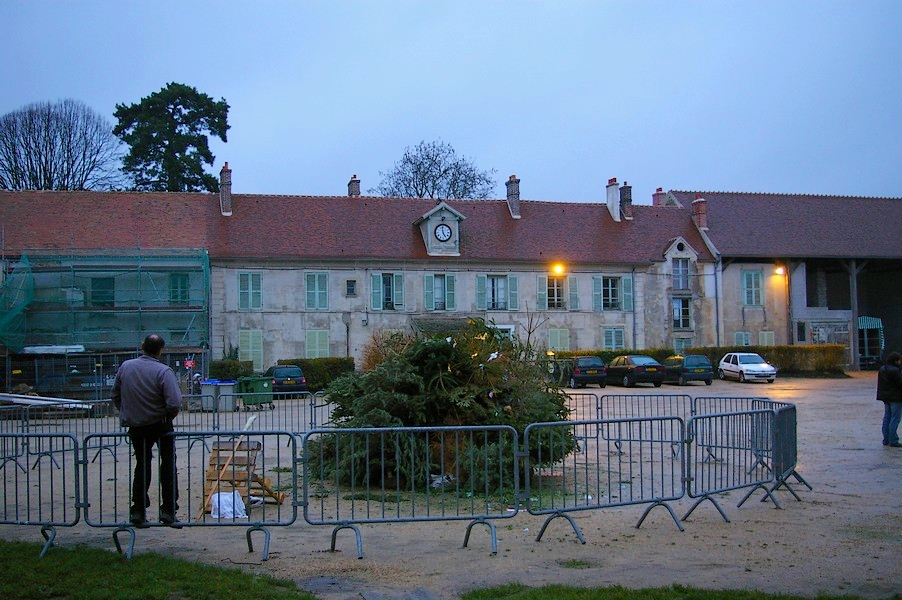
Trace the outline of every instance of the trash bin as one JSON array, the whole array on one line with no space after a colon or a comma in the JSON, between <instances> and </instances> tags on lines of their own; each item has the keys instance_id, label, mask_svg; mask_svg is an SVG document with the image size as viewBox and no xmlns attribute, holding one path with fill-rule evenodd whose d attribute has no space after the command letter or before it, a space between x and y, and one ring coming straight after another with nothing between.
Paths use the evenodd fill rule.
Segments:
<instances>
[{"instance_id":1,"label":"trash bin","mask_svg":"<svg viewBox=\"0 0 902 600\"><path fill-rule=\"evenodd\" d=\"M236 380L217 380L212 379L201 381L202 410L207 411L214 411L218 408L218 412L234 411L237 409L235 397L234 396Z\"/></svg>"},{"instance_id":2,"label":"trash bin","mask_svg":"<svg viewBox=\"0 0 902 600\"><path fill-rule=\"evenodd\" d=\"M261 376L246 376L238 378L236 388L245 410L250 410L252 406L258 410L268 404L270 409L275 409L273 399L271 381L271 377Z\"/></svg>"}]
</instances>

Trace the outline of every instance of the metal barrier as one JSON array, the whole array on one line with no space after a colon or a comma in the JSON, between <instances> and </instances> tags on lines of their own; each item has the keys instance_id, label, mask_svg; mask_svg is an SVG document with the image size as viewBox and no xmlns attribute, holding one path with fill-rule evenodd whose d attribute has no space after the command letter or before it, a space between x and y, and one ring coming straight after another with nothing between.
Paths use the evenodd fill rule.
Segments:
<instances>
[{"instance_id":1,"label":"metal barrier","mask_svg":"<svg viewBox=\"0 0 902 600\"><path fill-rule=\"evenodd\" d=\"M536 538L539 542L551 520L561 516L568 521L581 542L586 542L569 512L635 504L651 504L635 526L640 527L649 512L659 505L667 509L680 530L684 528L668 503L679 499L685 494L683 476L684 470L681 443L684 438L684 424L680 417L649 417L645 418L542 423L531 424L526 428L524 444L529 452L528 468L532 476L526 481L527 510L532 515L549 515ZM578 444L579 439L586 441L585 445ZM600 432L598 437L589 432Z\"/></svg>"},{"instance_id":2,"label":"metal barrier","mask_svg":"<svg viewBox=\"0 0 902 600\"><path fill-rule=\"evenodd\" d=\"M267 527L292 525L297 519L297 448L294 434L289 432L233 430L229 431L197 431L173 433L177 447L177 480L179 513L188 517L178 522L177 527L216 526L248 527L246 534L249 552L253 551L251 533L259 531L264 533L263 561L268 559L270 534ZM87 435L82 460L84 488L83 521L90 526L114 528L113 539L118 551L130 558L134 550L135 530L129 520L132 479L135 468L135 459L127 433ZM151 507L159 504L161 497L157 471L154 467L151 489ZM111 457L102 454L89 461L88 450L93 444L116 449ZM165 526L161 521L152 518L156 510L148 510L148 527ZM118 536L124 533L129 535L128 551L123 552ZM190 439L203 439L203 444L178 443Z\"/></svg>"},{"instance_id":3,"label":"metal barrier","mask_svg":"<svg viewBox=\"0 0 902 600\"><path fill-rule=\"evenodd\" d=\"M324 401L324 396L320 393L303 392L295 394L284 394L268 392L252 392L254 393L220 394L220 406L225 406L226 410L219 409L217 429L230 429L239 428L249 412L256 414L261 427L289 431L299 436L314 429L325 426L331 418L331 405Z\"/></svg>"},{"instance_id":4,"label":"metal barrier","mask_svg":"<svg viewBox=\"0 0 902 600\"><path fill-rule=\"evenodd\" d=\"M0 524L38 525L45 542L39 556L44 557L56 538L56 527L72 527L79 521L79 508L80 504L78 471L76 462L78 443L74 435L61 433L50 434L0 433L0 446L16 448L39 447L63 455L68 455L72 460L50 463L37 461L31 469L24 469L16 462L17 468L7 468L9 462L5 460L1 468L5 475L2 484L3 507L0 516Z\"/></svg>"},{"instance_id":5,"label":"metal barrier","mask_svg":"<svg viewBox=\"0 0 902 600\"><path fill-rule=\"evenodd\" d=\"M505 426L478 427L360 428L337 428L308 432L303 439L304 469L304 519L312 525L333 525L332 546L334 551L337 531L347 528L355 532L359 558L362 558L362 540L357 524L408 521L470 520L463 545L467 546L472 527L477 523L488 526L491 534L492 552L497 553L497 532L490 520L516 516L519 485L518 435L515 429Z\"/></svg>"},{"instance_id":6,"label":"metal barrier","mask_svg":"<svg viewBox=\"0 0 902 600\"><path fill-rule=\"evenodd\" d=\"M773 438L775 410L753 410L752 411L699 415L690 418L687 424L687 466L688 496L698 499L684 516L685 521L699 505L706 500L712 503L725 521L729 523L729 519L713 495L747 487L752 488L739 505L757 489L762 488L779 509L779 502L764 485L774 480L773 470L766 464L764 458L773 454Z\"/></svg>"},{"instance_id":7,"label":"metal barrier","mask_svg":"<svg viewBox=\"0 0 902 600\"><path fill-rule=\"evenodd\" d=\"M494 520L515 517L523 506L530 514L547 516L536 541L555 517L567 518L582 543L586 543L570 514L576 511L645 504L649 505L635 527L639 527L653 508L663 505L682 531L684 526L669 504L688 495L697 501L682 519L686 520L700 503L709 499L728 522L715 497L733 490L751 488L738 506L759 489L780 509L774 492L784 486L798 501L800 497L789 485L792 479L812 488L797 472L796 406L763 398L699 398L691 402L687 396L605 396L594 404L597 414L627 414L631 416L530 424L521 435L511 427L340 428L330 423L331 405L320 395L307 394L296 400L273 399L276 407L222 411L199 397L187 397L174 431L183 526L246 526L249 552L252 532L264 532L264 561L269 557L269 526L288 526L297 522L299 506L307 523L332 526L332 551L341 528L355 531L359 557L363 557L359 524L410 521L469 520L463 546L467 546L473 525L484 524L491 534L492 552L498 552ZM0 407L0 470L4 471L2 524L39 525L46 541L42 556L52 544L56 526L71 526L81 520L88 526L112 528L117 550L131 557L136 533L129 519L131 481L135 467L131 444L108 400L89 403L39 403ZM570 400L576 417L595 403L595 394L576 394ZM236 492L249 519L223 512L222 502L236 506ZM131 542L124 553L118 536L128 532ZM667 415L642 414L658 410L680 413ZM159 501L159 488L150 495Z\"/></svg>"}]
</instances>

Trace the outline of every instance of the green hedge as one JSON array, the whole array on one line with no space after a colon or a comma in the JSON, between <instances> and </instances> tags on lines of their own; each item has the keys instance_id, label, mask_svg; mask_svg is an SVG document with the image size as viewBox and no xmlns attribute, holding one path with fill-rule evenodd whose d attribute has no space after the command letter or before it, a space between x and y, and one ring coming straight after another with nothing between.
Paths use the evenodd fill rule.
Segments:
<instances>
[{"instance_id":1,"label":"green hedge","mask_svg":"<svg viewBox=\"0 0 902 600\"><path fill-rule=\"evenodd\" d=\"M332 380L342 375L354 372L355 367L353 358L341 358L329 357L331 358L307 359L285 359L277 361L279 365L295 365L301 367L307 382L308 388L312 393L325 389Z\"/></svg>"},{"instance_id":2,"label":"green hedge","mask_svg":"<svg viewBox=\"0 0 902 600\"><path fill-rule=\"evenodd\" d=\"M223 380L236 380L240 377L254 374L252 361L242 361L231 359L223 359L210 361L209 376L210 379Z\"/></svg>"},{"instance_id":3,"label":"green hedge","mask_svg":"<svg viewBox=\"0 0 902 600\"><path fill-rule=\"evenodd\" d=\"M808 375L823 374L842 374L847 360L846 348L840 344L824 344L822 345L702 347L688 349L685 354L703 354L707 356L716 369L721 357L730 352L754 352L759 354L775 366L779 373ZM600 356L608 364L615 356L626 354L644 354L661 361L674 353L672 349L658 348L638 350L625 349L615 351L599 350L560 351L555 353L555 359L564 360L577 356Z\"/></svg>"}]
</instances>

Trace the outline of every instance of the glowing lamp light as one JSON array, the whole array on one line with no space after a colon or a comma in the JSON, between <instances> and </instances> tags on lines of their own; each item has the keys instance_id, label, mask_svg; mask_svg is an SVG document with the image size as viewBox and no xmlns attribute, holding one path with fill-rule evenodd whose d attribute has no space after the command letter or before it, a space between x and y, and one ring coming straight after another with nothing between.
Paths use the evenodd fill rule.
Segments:
<instances>
[{"instance_id":1,"label":"glowing lamp light","mask_svg":"<svg viewBox=\"0 0 902 600\"><path fill-rule=\"evenodd\" d=\"M561 275L565 272L565 268L563 264L557 263L552 266L552 272L557 275Z\"/></svg>"},{"instance_id":2,"label":"glowing lamp light","mask_svg":"<svg viewBox=\"0 0 902 600\"><path fill-rule=\"evenodd\" d=\"M786 271L785 267L781 266L777 266L775 270L775 274L779 275L783 275L787 272Z\"/></svg>"}]
</instances>

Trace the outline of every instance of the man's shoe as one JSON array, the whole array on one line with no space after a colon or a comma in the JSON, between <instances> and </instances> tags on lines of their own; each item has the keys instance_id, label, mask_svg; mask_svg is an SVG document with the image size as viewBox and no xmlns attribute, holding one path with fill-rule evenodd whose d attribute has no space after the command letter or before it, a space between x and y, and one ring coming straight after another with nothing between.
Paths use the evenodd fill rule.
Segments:
<instances>
[{"instance_id":1,"label":"man's shoe","mask_svg":"<svg viewBox=\"0 0 902 600\"><path fill-rule=\"evenodd\" d=\"M182 527L178 522L176 516L172 512L161 510L160 513L159 519L162 524L177 529L181 529Z\"/></svg>"},{"instance_id":2,"label":"man's shoe","mask_svg":"<svg viewBox=\"0 0 902 600\"><path fill-rule=\"evenodd\" d=\"M146 519L145 512L139 509L132 509L130 512L130 521L133 526L137 528L147 528L148 526Z\"/></svg>"},{"instance_id":3,"label":"man's shoe","mask_svg":"<svg viewBox=\"0 0 902 600\"><path fill-rule=\"evenodd\" d=\"M891 447L902 447L902 443L898 442L894 442L894 443L887 444Z\"/></svg>"}]
</instances>

